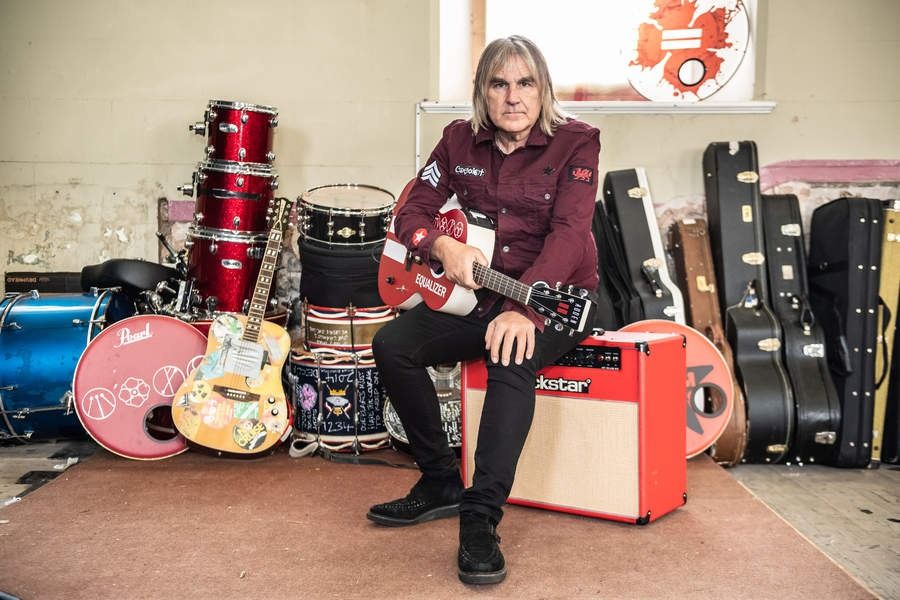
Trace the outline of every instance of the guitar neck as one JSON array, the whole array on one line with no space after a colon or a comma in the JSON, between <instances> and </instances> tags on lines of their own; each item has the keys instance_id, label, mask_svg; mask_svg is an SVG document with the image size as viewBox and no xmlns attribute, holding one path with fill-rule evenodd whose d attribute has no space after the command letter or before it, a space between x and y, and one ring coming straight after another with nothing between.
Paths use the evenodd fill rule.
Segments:
<instances>
[{"instance_id":1,"label":"guitar neck","mask_svg":"<svg viewBox=\"0 0 900 600\"><path fill-rule=\"evenodd\" d=\"M264 319L270 291L274 276L278 256L280 252L281 242L281 231L274 231L270 236L265 250L256 285L249 306L247 324L242 339L245 341L254 342L258 341L261 324Z\"/></svg>"},{"instance_id":2,"label":"guitar neck","mask_svg":"<svg viewBox=\"0 0 900 600\"><path fill-rule=\"evenodd\" d=\"M476 262L473 265L473 278L476 283L490 290L512 299L524 305L528 305L531 287L504 274Z\"/></svg>"}]
</instances>

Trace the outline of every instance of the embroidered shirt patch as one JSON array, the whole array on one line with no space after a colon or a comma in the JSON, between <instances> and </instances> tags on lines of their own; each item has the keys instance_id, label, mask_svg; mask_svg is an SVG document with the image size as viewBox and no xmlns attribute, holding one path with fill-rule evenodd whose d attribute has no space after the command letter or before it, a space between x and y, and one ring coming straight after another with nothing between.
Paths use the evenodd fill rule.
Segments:
<instances>
[{"instance_id":1,"label":"embroidered shirt patch","mask_svg":"<svg viewBox=\"0 0 900 600\"><path fill-rule=\"evenodd\" d=\"M592 185L594 180L594 170L588 167L578 166L569 166L568 171L568 181L576 181Z\"/></svg>"}]
</instances>

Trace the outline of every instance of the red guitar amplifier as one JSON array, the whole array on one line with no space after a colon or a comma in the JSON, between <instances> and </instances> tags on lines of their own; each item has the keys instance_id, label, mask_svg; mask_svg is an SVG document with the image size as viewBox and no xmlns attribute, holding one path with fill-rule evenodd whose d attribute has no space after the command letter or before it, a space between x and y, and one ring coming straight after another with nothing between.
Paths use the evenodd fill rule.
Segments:
<instances>
[{"instance_id":1,"label":"red guitar amplifier","mask_svg":"<svg viewBox=\"0 0 900 600\"><path fill-rule=\"evenodd\" d=\"M681 335L670 334L609 332L601 336L591 336L551 366L540 371L536 383L537 395L533 422L519 461L509 503L640 524L645 524L679 507L686 501L685 410L686 381L685 340ZM471 485L479 423L485 395L487 373L482 360L465 363L462 374L463 478L467 485Z\"/></svg>"}]
</instances>

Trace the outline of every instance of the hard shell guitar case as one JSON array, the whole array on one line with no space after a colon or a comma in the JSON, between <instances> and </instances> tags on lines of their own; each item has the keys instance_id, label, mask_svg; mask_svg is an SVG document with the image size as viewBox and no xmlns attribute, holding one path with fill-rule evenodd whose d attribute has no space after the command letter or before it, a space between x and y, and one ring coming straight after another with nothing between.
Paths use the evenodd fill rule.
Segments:
<instances>
[{"instance_id":1,"label":"hard shell guitar case","mask_svg":"<svg viewBox=\"0 0 900 600\"><path fill-rule=\"evenodd\" d=\"M604 178L603 195L611 227L620 240L633 287L639 294L645 319L662 318L685 324L684 305L681 293L670 277L648 184L644 170L638 168L608 172Z\"/></svg>"},{"instance_id":2,"label":"hard shell guitar case","mask_svg":"<svg viewBox=\"0 0 900 600\"><path fill-rule=\"evenodd\" d=\"M873 425L873 437L872 460L896 464L900 449L897 442L897 404L900 391L895 381L896 363L898 357L895 345L898 308L898 296L900 296L900 200L887 203L884 210L884 228L882 242L879 294L883 309L879 316L879 349L876 353L876 386ZM889 377L882 377L883 373L890 373Z\"/></svg>"},{"instance_id":3,"label":"hard shell guitar case","mask_svg":"<svg viewBox=\"0 0 900 600\"><path fill-rule=\"evenodd\" d=\"M710 454L721 466L734 466L742 461L747 442L747 424L745 400L739 384L736 379L733 352L726 338L717 295L714 268L707 232L706 220L700 219L684 219L673 224L670 230L671 247L678 281L686 296L685 313L689 324L707 337L723 355L734 379L733 412L726 427L710 450Z\"/></svg>"},{"instance_id":4,"label":"hard shell guitar case","mask_svg":"<svg viewBox=\"0 0 900 600\"><path fill-rule=\"evenodd\" d=\"M880 258L883 225L881 204L879 200L860 198L841 198L818 207L812 215L808 274L813 312L823 327L826 339L826 353L841 406L841 425L835 450L834 465L844 467L865 467L870 463L875 389L875 354L877 350L877 323Z\"/></svg>"},{"instance_id":5,"label":"hard shell guitar case","mask_svg":"<svg viewBox=\"0 0 900 600\"><path fill-rule=\"evenodd\" d=\"M611 227L605 204L599 199L595 204L592 228L598 252L598 271L600 284L612 308L612 314L606 314L599 305L597 325L606 329L615 330L628 323L644 319L640 298L633 286L627 268L620 240Z\"/></svg>"},{"instance_id":6,"label":"hard shell guitar case","mask_svg":"<svg viewBox=\"0 0 900 600\"><path fill-rule=\"evenodd\" d=\"M780 322L783 334L782 352L792 387L795 409L795 428L790 453L791 460L799 462L829 463L833 455L840 419L840 406L825 356L825 341L824 334L811 309L806 274L806 256L799 203L796 195L763 195L762 200L767 268L772 310Z\"/></svg>"},{"instance_id":7,"label":"hard shell guitar case","mask_svg":"<svg viewBox=\"0 0 900 600\"><path fill-rule=\"evenodd\" d=\"M789 445L793 437L794 415L792 392L781 357L781 328L770 309L765 266L765 257L756 144L751 141L711 143L706 149L703 158L704 178L711 248L714 259L720 305L725 315L725 331L735 355L736 372L744 390L749 426L745 460L749 462L775 462L788 459Z\"/></svg>"}]
</instances>

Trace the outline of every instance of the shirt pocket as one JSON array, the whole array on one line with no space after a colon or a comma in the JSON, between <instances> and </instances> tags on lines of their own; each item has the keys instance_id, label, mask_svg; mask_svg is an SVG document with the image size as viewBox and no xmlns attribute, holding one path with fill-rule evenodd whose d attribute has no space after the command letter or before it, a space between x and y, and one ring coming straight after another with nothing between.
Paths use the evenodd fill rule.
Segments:
<instances>
[{"instance_id":1,"label":"shirt pocket","mask_svg":"<svg viewBox=\"0 0 900 600\"><path fill-rule=\"evenodd\" d=\"M523 185L522 197L526 206L526 212L532 231L538 234L545 234L549 232L556 195L556 187L548 182L546 183L527 183Z\"/></svg>"}]
</instances>

